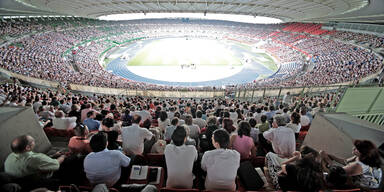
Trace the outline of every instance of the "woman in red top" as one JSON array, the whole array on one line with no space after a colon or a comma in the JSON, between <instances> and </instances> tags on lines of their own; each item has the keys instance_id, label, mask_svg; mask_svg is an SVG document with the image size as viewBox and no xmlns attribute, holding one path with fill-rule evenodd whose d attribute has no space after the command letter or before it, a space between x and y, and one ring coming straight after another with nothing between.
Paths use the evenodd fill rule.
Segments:
<instances>
[{"instance_id":1,"label":"woman in red top","mask_svg":"<svg viewBox=\"0 0 384 192\"><path fill-rule=\"evenodd\" d=\"M90 149L89 141L87 137L88 132L89 132L87 127L86 126L78 123L74 129L75 136L73 136L70 140L68 145L69 151L73 154L78 154L85 155L93 151Z\"/></svg>"}]
</instances>

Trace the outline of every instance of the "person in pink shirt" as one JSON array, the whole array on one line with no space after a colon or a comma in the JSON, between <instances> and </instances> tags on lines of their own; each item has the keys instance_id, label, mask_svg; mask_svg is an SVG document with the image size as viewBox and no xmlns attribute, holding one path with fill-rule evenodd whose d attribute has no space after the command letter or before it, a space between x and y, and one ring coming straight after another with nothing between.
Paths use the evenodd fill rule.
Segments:
<instances>
[{"instance_id":1,"label":"person in pink shirt","mask_svg":"<svg viewBox=\"0 0 384 192\"><path fill-rule=\"evenodd\" d=\"M252 156L256 156L256 148L254 144L253 140L250 136L251 127L249 123L245 121L241 121L239 125L238 131L238 135L232 135L230 140L230 144L231 148L239 152L242 160L244 159L248 159Z\"/></svg>"}]
</instances>

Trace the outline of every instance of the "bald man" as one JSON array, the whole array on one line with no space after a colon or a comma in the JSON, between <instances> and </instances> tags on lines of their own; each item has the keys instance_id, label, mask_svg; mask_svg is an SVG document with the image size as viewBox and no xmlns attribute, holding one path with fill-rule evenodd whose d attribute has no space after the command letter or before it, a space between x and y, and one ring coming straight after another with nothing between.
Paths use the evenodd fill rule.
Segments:
<instances>
[{"instance_id":1,"label":"bald man","mask_svg":"<svg viewBox=\"0 0 384 192\"><path fill-rule=\"evenodd\" d=\"M11 146L12 153L8 155L8 156L4 164L4 168L5 172L15 177L19 178L32 175L37 177L44 178L49 178L52 176L53 172L59 170L60 165L64 160L66 156L62 155L57 159L53 159L46 155L42 153L37 153L33 152L35 145L35 141L33 137L29 135L23 135L18 137L17 137L12 141Z\"/></svg>"}]
</instances>

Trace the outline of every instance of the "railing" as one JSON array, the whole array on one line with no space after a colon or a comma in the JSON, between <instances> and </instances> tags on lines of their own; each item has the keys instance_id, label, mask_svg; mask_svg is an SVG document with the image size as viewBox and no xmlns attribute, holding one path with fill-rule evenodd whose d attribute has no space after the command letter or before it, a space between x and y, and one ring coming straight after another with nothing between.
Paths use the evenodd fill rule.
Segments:
<instances>
[{"instance_id":1,"label":"railing","mask_svg":"<svg viewBox=\"0 0 384 192\"><path fill-rule=\"evenodd\" d=\"M234 98L241 100L253 102L259 98L270 97L275 97L280 98L284 96L288 91L292 95L308 95L310 96L318 93L333 92L340 92L345 90L348 86L349 85L332 85L330 86L306 87L279 87L275 88L271 87L265 88L244 88L235 90L235 94Z\"/></svg>"},{"instance_id":2,"label":"railing","mask_svg":"<svg viewBox=\"0 0 384 192\"><path fill-rule=\"evenodd\" d=\"M359 118L370 122L381 126L384 126L384 113L379 113L375 114L366 114L352 115ZM384 130L384 127L383 128Z\"/></svg>"}]
</instances>

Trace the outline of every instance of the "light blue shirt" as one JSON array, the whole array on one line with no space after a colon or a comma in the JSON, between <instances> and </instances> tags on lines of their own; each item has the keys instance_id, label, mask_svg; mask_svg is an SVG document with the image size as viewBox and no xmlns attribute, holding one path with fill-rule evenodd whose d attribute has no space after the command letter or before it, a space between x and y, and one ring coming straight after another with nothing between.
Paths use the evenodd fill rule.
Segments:
<instances>
[{"instance_id":1,"label":"light blue shirt","mask_svg":"<svg viewBox=\"0 0 384 192\"><path fill-rule=\"evenodd\" d=\"M108 186L112 186L120 179L121 173L121 167L127 167L130 162L130 158L123 154L121 151L104 149L103 151L97 152L93 152L87 155L84 161L84 170L89 181L93 184L105 183Z\"/></svg>"},{"instance_id":2,"label":"light blue shirt","mask_svg":"<svg viewBox=\"0 0 384 192\"><path fill-rule=\"evenodd\" d=\"M85 119L83 123L87 126L89 131L96 131L98 130L100 126L100 122L90 118L86 118L88 119Z\"/></svg>"}]
</instances>

